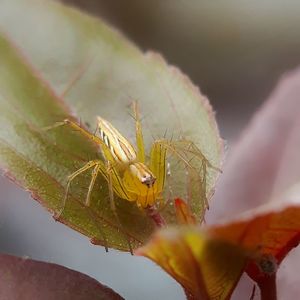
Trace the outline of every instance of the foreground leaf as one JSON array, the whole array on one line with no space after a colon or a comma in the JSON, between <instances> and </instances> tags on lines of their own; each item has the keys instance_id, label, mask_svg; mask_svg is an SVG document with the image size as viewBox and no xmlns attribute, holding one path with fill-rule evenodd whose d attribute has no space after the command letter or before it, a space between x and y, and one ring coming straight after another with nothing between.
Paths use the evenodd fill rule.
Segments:
<instances>
[{"instance_id":1,"label":"foreground leaf","mask_svg":"<svg viewBox=\"0 0 300 300\"><path fill-rule=\"evenodd\" d=\"M244 268L246 257L244 253L241 249L221 240L211 239L209 235L195 227L186 228L169 229L158 232L147 245L137 250L135 254L146 256L158 264L176 280L181 284L185 291L188 299L229 299L230 296Z\"/></svg>"},{"instance_id":2,"label":"foreground leaf","mask_svg":"<svg viewBox=\"0 0 300 300\"><path fill-rule=\"evenodd\" d=\"M0 2L0 27L18 45L34 65L51 84L54 89L58 94L63 95L65 100L83 123L91 124L91 131L95 128L96 116L100 115L110 121L127 137L132 140L134 136L134 123L130 115L130 104L133 99L138 100L143 120L144 137L146 142L146 149L148 154L154 138L162 138L166 133L168 138L176 139L182 136L191 140L196 143L212 165L219 168L222 154L222 146L212 110L207 100L191 82L188 78L175 68L168 66L160 55L153 53L143 54L121 35L107 26L101 21L83 14L78 11L50 1L32 0L23 0L13 1L5 0ZM208 169L205 191L195 192L191 204L193 210L201 220L204 212L204 196L210 197L212 193L218 172L212 169ZM177 169L177 161L171 159L172 183L172 188L174 195L182 197L186 195L186 186L185 171L180 164ZM174 221L175 215L173 207L169 205L164 210L165 218L169 221ZM60 117L56 115L56 121L61 121ZM37 23L40 30L35 31ZM201 192L203 197L198 197Z\"/></svg>"},{"instance_id":3,"label":"foreground leaf","mask_svg":"<svg viewBox=\"0 0 300 300\"><path fill-rule=\"evenodd\" d=\"M255 210L247 212L236 221L210 228L209 230L212 235L218 238L221 238L233 244L240 246L249 251L253 256L253 260L269 257L271 261L275 262L274 272L291 249L297 246L300 240L300 206L295 204L285 205L285 207L273 204L270 204ZM266 273L263 269L256 268L258 269L247 269L252 278L256 278Z\"/></svg>"},{"instance_id":4,"label":"foreground leaf","mask_svg":"<svg viewBox=\"0 0 300 300\"><path fill-rule=\"evenodd\" d=\"M218 239L222 239L232 244L243 248L248 252L249 258L248 264L245 270L252 279L257 282L261 290L263 299L273 299L269 295L276 295L276 274L280 264L289 252L300 243L300 194L298 188L297 203L287 201L284 205L281 203L271 203L255 210L247 212L244 216L239 217L237 220L224 225L209 229L209 232Z\"/></svg>"},{"instance_id":5,"label":"foreground leaf","mask_svg":"<svg viewBox=\"0 0 300 300\"><path fill-rule=\"evenodd\" d=\"M7 300L24 299L22 300L40 299L49 300L53 299L76 300L119 300L124 299L112 290L86 275L55 264L40 262L25 258L20 258L4 254L0 254L0 298Z\"/></svg>"},{"instance_id":6,"label":"foreground leaf","mask_svg":"<svg viewBox=\"0 0 300 300\"><path fill-rule=\"evenodd\" d=\"M145 246L137 251L138 254L146 256L156 262L184 287L188 295L192 295L191 299L229 299L243 271L247 272L250 277L258 283L264 296L276 295L276 273L281 262L291 250L299 244L300 240L300 189L298 186L296 197L288 198L285 205L281 203L271 203L249 212L236 218L236 220L202 230L192 227L185 229L176 229L163 231L158 234ZM250 294L243 297L250 297Z\"/></svg>"}]
</instances>

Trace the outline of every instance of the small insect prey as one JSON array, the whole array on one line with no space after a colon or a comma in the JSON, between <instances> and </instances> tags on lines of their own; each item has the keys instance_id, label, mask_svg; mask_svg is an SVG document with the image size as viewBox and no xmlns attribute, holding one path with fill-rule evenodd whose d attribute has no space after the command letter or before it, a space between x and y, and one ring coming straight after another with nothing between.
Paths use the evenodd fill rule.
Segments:
<instances>
[{"instance_id":1,"label":"small insect prey","mask_svg":"<svg viewBox=\"0 0 300 300\"><path fill-rule=\"evenodd\" d=\"M164 224L162 220L156 220L157 216L151 216L155 210L156 204L163 203L163 194L166 178L166 158L167 152L177 157L184 165L189 175L198 178L201 185L206 185L205 179L206 175L206 167L211 166L208 161L193 142L186 140L172 141L165 139L155 140L152 145L150 153L150 159L146 160L144 142L137 104L133 101L133 112L135 121L136 135L136 150L131 144L112 124L100 117L97 118L97 127L94 135L89 132L76 123L67 119L48 128L53 128L65 125L70 126L93 141L98 145L102 152L104 159L91 160L75 172L68 176L65 196L63 200L61 209L55 217L59 217L63 212L67 200L71 182L80 174L92 168L93 168L91 179L85 201L85 205L89 206L92 192L98 173L102 174L108 182L109 196L111 208L116 216L116 210L114 202L114 194L123 199L136 203L139 208L143 208L148 210L150 215L159 227ZM191 157L199 160L202 167L202 171L197 170L192 166Z\"/></svg>"}]
</instances>

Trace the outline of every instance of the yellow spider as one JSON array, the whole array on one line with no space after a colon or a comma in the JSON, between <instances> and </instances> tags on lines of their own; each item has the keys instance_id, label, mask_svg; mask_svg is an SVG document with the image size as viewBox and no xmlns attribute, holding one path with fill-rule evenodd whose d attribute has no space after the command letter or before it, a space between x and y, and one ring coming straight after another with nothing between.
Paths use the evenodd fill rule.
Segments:
<instances>
[{"instance_id":1,"label":"yellow spider","mask_svg":"<svg viewBox=\"0 0 300 300\"><path fill-rule=\"evenodd\" d=\"M116 215L116 210L114 202L114 193L119 197L128 201L135 202L139 208L148 209L150 215L159 227L164 224L162 219L155 219L151 212L156 203L163 201L163 193L165 185L166 175L166 155L168 151L177 156L184 164L188 173L199 179L199 183L203 185L205 190L206 180L206 167L211 165L194 143L187 140L172 141L164 139L155 140L152 145L150 153L150 160L146 160L143 136L137 103L133 101L133 109L136 131L136 151L130 143L112 124L100 117L97 118L97 128L94 135L89 132L76 123L67 119L51 126L47 129L64 125L68 125L81 133L96 143L102 152L104 159L91 160L82 167L70 175L68 177L65 196L62 203L62 208L56 216L58 218L62 213L65 207L71 183L75 177L93 167L91 179L85 201L86 206L90 206L90 197L99 171L105 177L108 183L110 203L113 211ZM200 175L198 170L193 167L186 153L187 153L200 160L202 168L202 174Z\"/></svg>"}]
</instances>

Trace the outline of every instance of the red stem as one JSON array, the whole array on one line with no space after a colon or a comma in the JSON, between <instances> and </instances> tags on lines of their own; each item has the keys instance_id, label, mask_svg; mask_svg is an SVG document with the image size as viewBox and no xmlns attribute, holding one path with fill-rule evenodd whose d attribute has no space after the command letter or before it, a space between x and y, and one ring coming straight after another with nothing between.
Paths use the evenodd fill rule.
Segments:
<instances>
[{"instance_id":1,"label":"red stem","mask_svg":"<svg viewBox=\"0 0 300 300\"><path fill-rule=\"evenodd\" d=\"M260 289L261 295L261 300L277 300L276 278L276 273L273 274L269 276L267 275L260 279L257 283Z\"/></svg>"},{"instance_id":2,"label":"red stem","mask_svg":"<svg viewBox=\"0 0 300 300\"><path fill-rule=\"evenodd\" d=\"M153 220L157 227L163 227L167 224L166 223L164 219L161 214L160 214L158 210L157 210L153 207L149 207L147 208L146 209L147 213L149 217Z\"/></svg>"}]
</instances>

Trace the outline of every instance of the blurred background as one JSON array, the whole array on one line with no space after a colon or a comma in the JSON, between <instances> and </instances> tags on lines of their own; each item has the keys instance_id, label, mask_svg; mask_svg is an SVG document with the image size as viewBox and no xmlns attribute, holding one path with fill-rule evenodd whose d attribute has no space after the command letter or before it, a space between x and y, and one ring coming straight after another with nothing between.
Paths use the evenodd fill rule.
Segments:
<instances>
[{"instance_id":1,"label":"blurred background","mask_svg":"<svg viewBox=\"0 0 300 300\"><path fill-rule=\"evenodd\" d=\"M232 0L221 1L195 0L184 1L180 0L109 0L63 0L62 2L74 5L106 20L132 40L144 51L153 50L162 53L168 62L177 66L192 79L208 97L217 113L217 117L222 135L226 139L234 139L239 132L262 101L267 97L282 73L297 66L300 61L300 17L300 3L293 0L268 0L264 1L254 0L250 1Z\"/></svg>"},{"instance_id":2,"label":"blurred background","mask_svg":"<svg viewBox=\"0 0 300 300\"><path fill-rule=\"evenodd\" d=\"M292 0L239 1L235 0L220 1L182 0L113 0L109 1L99 0L63 0L67 4L74 5L92 14L103 18L130 38L143 50L154 50L162 53L169 63L177 66L192 79L209 98L216 112L222 137L229 141L229 147L234 143L252 115L271 92L281 75L299 65L300 59L300 2ZM148 260L113 251L108 254L101 248L91 245L86 238L59 223L55 223L51 216L22 190L5 178L0 177L1 196L0 201L0 251L22 256L27 256L40 260L54 262L85 273L110 286L127 299L183 299L183 292L172 279Z\"/></svg>"}]
</instances>

